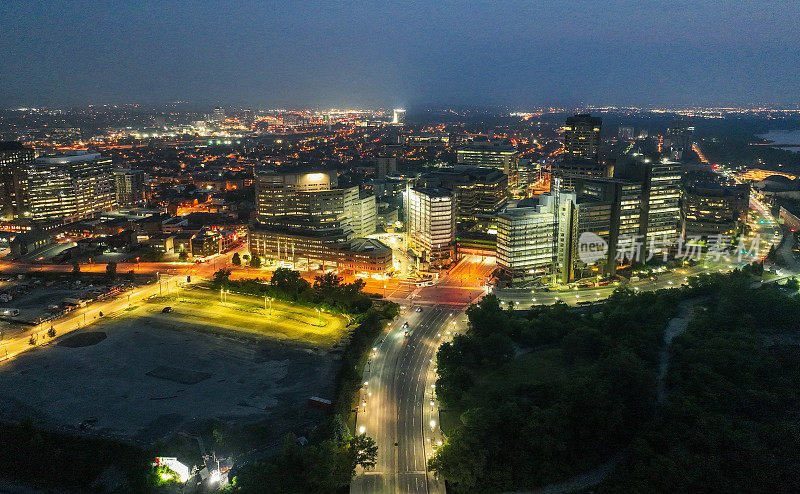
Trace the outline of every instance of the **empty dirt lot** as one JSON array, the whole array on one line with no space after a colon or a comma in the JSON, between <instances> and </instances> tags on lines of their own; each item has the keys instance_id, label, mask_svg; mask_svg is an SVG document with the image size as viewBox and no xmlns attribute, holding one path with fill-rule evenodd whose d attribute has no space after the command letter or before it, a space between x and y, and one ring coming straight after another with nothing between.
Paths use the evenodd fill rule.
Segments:
<instances>
[{"instance_id":1,"label":"empty dirt lot","mask_svg":"<svg viewBox=\"0 0 800 494\"><path fill-rule=\"evenodd\" d=\"M29 416L36 424L48 427L77 429L82 422L89 421L92 431L149 442L208 419L218 419L232 425L264 421L277 414L296 416L300 421L310 413L306 401L311 395L330 397L333 391L336 362L325 348L295 345L283 338L241 339L213 333L212 329L218 326L235 335L235 328L243 326L250 331L269 315L253 313L244 318L225 318L224 313L205 304L172 302L173 313L161 313L163 299L105 318L102 322L59 339L57 343L31 351L0 365L0 420L18 420ZM308 332L313 335L325 323L312 320ZM333 319L338 336L344 331L339 320ZM303 329L304 325L293 322L291 326ZM327 336L321 342L327 345L331 338ZM305 311L296 317L309 317Z\"/></svg>"}]
</instances>

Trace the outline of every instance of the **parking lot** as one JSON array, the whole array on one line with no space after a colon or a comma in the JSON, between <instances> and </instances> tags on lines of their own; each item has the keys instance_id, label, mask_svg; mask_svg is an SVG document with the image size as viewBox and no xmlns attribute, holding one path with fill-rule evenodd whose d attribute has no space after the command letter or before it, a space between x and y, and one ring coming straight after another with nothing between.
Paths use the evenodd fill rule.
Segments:
<instances>
[{"instance_id":1,"label":"parking lot","mask_svg":"<svg viewBox=\"0 0 800 494\"><path fill-rule=\"evenodd\" d=\"M34 324L64 312L69 306L76 307L79 300L92 300L108 291L106 284L96 284L65 279L45 281L37 278L28 277L23 279L7 278L0 282L0 309L16 309L19 313L10 318L14 321Z\"/></svg>"}]
</instances>

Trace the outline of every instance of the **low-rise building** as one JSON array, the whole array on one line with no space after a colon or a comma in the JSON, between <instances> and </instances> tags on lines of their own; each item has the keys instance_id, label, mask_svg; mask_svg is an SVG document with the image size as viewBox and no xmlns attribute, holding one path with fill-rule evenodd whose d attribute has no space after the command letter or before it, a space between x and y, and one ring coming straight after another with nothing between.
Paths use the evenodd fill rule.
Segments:
<instances>
[{"instance_id":1,"label":"low-rise building","mask_svg":"<svg viewBox=\"0 0 800 494\"><path fill-rule=\"evenodd\" d=\"M249 251L270 261L283 262L317 264L323 269L331 267L356 273L361 272L371 274L388 274L392 268L392 249L381 242L373 239L358 238L348 241L339 233L327 231L297 231L285 229L268 229L256 227L249 232Z\"/></svg>"}]
</instances>

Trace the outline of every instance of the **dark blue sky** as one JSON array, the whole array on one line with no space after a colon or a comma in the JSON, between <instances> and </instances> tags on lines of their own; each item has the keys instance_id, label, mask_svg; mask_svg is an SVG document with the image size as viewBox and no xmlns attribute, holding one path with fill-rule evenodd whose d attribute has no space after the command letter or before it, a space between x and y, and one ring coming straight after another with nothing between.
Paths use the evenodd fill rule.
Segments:
<instances>
[{"instance_id":1,"label":"dark blue sky","mask_svg":"<svg viewBox=\"0 0 800 494\"><path fill-rule=\"evenodd\" d=\"M66 105L96 103L160 103L179 100L259 107L295 106L506 105L521 108L546 105L682 105L800 104L800 1L555 1L279 2L138 2L134 1L48 2L3 0L0 18L0 106Z\"/></svg>"}]
</instances>

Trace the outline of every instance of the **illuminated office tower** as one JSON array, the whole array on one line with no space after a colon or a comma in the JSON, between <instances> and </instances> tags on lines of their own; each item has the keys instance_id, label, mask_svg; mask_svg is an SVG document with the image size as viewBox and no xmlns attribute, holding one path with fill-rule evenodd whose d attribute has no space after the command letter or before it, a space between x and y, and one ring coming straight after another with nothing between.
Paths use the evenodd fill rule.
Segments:
<instances>
[{"instance_id":1,"label":"illuminated office tower","mask_svg":"<svg viewBox=\"0 0 800 494\"><path fill-rule=\"evenodd\" d=\"M257 173L255 181L257 222L249 231L249 245L251 252L267 258L282 261L320 263L322 267L335 265L344 270L372 273L385 273L391 268L392 250L380 242L362 238L375 232L377 207L374 195L361 193L358 186L348 187L339 187L336 175L325 172L301 173L280 173L271 171Z\"/></svg>"},{"instance_id":2,"label":"illuminated office tower","mask_svg":"<svg viewBox=\"0 0 800 494\"><path fill-rule=\"evenodd\" d=\"M212 115L212 120L215 122L220 123L224 121L225 119L225 112L223 108L219 107L215 107L213 110Z\"/></svg>"},{"instance_id":3,"label":"illuminated office tower","mask_svg":"<svg viewBox=\"0 0 800 494\"><path fill-rule=\"evenodd\" d=\"M406 192L405 202L406 210L406 224L410 247L420 258L423 263L428 263L433 267L439 267L449 264L455 257L456 202L452 192L446 189L440 188L409 187Z\"/></svg>"},{"instance_id":4,"label":"illuminated office tower","mask_svg":"<svg viewBox=\"0 0 800 494\"><path fill-rule=\"evenodd\" d=\"M398 125L402 125L404 123L406 111L405 109L394 109L393 112L392 124Z\"/></svg>"},{"instance_id":5,"label":"illuminated office tower","mask_svg":"<svg viewBox=\"0 0 800 494\"><path fill-rule=\"evenodd\" d=\"M679 161L683 158L685 152L691 150L693 144L694 126L690 125L685 122L676 122L668 128L663 144L663 147L669 150L671 159Z\"/></svg>"},{"instance_id":6,"label":"illuminated office tower","mask_svg":"<svg viewBox=\"0 0 800 494\"><path fill-rule=\"evenodd\" d=\"M29 212L29 198L27 172L28 167L34 162L35 154L33 149L24 147L21 143L14 141L0 142L0 219L9 220L27 216Z\"/></svg>"},{"instance_id":7,"label":"illuminated office tower","mask_svg":"<svg viewBox=\"0 0 800 494\"><path fill-rule=\"evenodd\" d=\"M533 207L526 207L508 208L497 216L497 252L496 257L498 267L516 282L532 280L538 276L543 276L551 273L553 266L553 258L554 238L556 216L547 208L540 205Z\"/></svg>"},{"instance_id":8,"label":"illuminated office tower","mask_svg":"<svg viewBox=\"0 0 800 494\"><path fill-rule=\"evenodd\" d=\"M143 203L145 199L145 173L141 170L122 169L114 171L115 190L117 203L121 206L128 206L139 205Z\"/></svg>"},{"instance_id":9,"label":"illuminated office tower","mask_svg":"<svg viewBox=\"0 0 800 494\"><path fill-rule=\"evenodd\" d=\"M37 158L28 170L28 183L31 217L35 219L60 219L71 221L93 217L99 213L113 209L116 205L112 159L102 157L98 152L85 151L72 151L63 155L49 156Z\"/></svg>"},{"instance_id":10,"label":"illuminated office tower","mask_svg":"<svg viewBox=\"0 0 800 494\"><path fill-rule=\"evenodd\" d=\"M600 133L602 122L601 118L592 116L588 114L578 114L566 119L566 123L564 127L564 137L565 159L576 158L598 161L600 144Z\"/></svg>"},{"instance_id":11,"label":"illuminated office tower","mask_svg":"<svg viewBox=\"0 0 800 494\"><path fill-rule=\"evenodd\" d=\"M660 242L664 241L672 243L676 242L679 234L681 214L680 199L681 201L682 176L681 165L674 161L665 159L658 161L645 162L640 165L644 168L644 189L647 195L646 228L641 233L646 236L649 245L654 241Z\"/></svg>"},{"instance_id":12,"label":"illuminated office tower","mask_svg":"<svg viewBox=\"0 0 800 494\"><path fill-rule=\"evenodd\" d=\"M618 129L617 139L621 141L630 141L634 140L634 127L628 126L620 126Z\"/></svg>"},{"instance_id":13,"label":"illuminated office tower","mask_svg":"<svg viewBox=\"0 0 800 494\"><path fill-rule=\"evenodd\" d=\"M501 170L507 175L509 185L516 185L517 181L518 163L518 150L512 146L494 142L479 142L467 145L456 150L457 158L458 163L482 167L486 167L495 168Z\"/></svg>"},{"instance_id":14,"label":"illuminated office tower","mask_svg":"<svg viewBox=\"0 0 800 494\"><path fill-rule=\"evenodd\" d=\"M685 238L696 236L706 239L715 237L719 235L734 237L742 230L747 221L750 189L748 184L736 186L725 186L715 183L701 182L687 186L682 198L682 234Z\"/></svg>"},{"instance_id":15,"label":"illuminated office tower","mask_svg":"<svg viewBox=\"0 0 800 494\"><path fill-rule=\"evenodd\" d=\"M456 200L457 216L458 221L474 220L485 229L495 220L498 213L505 208L508 200L508 177L498 169L457 165L451 168L445 167L435 169L422 175L416 184L426 187L440 187L452 191Z\"/></svg>"}]
</instances>

